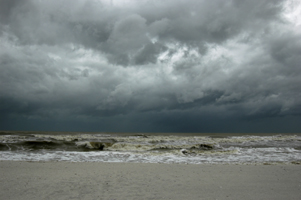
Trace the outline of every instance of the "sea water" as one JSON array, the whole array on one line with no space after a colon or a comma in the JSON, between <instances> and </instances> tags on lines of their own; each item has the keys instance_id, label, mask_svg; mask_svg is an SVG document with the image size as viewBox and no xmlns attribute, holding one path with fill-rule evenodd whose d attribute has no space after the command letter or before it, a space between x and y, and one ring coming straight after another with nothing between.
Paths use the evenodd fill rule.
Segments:
<instances>
[{"instance_id":1,"label":"sea water","mask_svg":"<svg viewBox=\"0 0 301 200\"><path fill-rule=\"evenodd\" d=\"M47 132L24 132L2 131L0 134L0 160L29 161L57 161L80 162L124 162L147 163L176 163L199 164L271 164L284 163L301 164L301 134L280 134L276 135L270 134L203 134L178 134L174 133L162 134L140 134L118 133L69 133Z\"/></svg>"}]
</instances>

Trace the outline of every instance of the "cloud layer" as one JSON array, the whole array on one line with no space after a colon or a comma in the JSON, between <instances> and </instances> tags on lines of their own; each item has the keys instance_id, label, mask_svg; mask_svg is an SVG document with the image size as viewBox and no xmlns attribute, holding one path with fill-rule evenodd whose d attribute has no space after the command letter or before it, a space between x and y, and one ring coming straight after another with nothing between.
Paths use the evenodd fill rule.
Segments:
<instances>
[{"instance_id":1,"label":"cloud layer","mask_svg":"<svg viewBox=\"0 0 301 200\"><path fill-rule=\"evenodd\" d=\"M300 4L284 1L267 0L263 1L225 1L221 0L205 1L187 0L145 1L107 1L69 0L63 1L13 0L0 0L0 86L0 119L2 129L12 128L9 122L18 121L19 129L24 129L24 123L44 122L40 129L48 129L54 123L65 122L64 130L73 130L75 122L83 127L93 124L89 130L100 131L225 131L274 131L279 120L284 122L281 131L297 131L301 129L293 122L300 118L301 110L301 43L300 20L297 16L301 9ZM251 129L255 123L257 128ZM221 126L216 129L215 124Z\"/></svg>"}]
</instances>

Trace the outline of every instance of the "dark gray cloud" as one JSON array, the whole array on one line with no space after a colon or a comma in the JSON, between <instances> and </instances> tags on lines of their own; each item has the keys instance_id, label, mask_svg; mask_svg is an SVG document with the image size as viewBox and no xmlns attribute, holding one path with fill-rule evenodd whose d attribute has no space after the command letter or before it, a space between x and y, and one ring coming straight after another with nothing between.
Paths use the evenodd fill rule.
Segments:
<instances>
[{"instance_id":1,"label":"dark gray cloud","mask_svg":"<svg viewBox=\"0 0 301 200\"><path fill-rule=\"evenodd\" d=\"M275 131L275 127L282 131L294 132L301 130L297 123L301 113L300 87L301 83L301 44L300 21L296 15L300 10L300 4L293 5L286 1L228 1L216 0L212 1L180 0L154 1L88 1L84 0L62 1L46 1L30 0L18 1L0 0L0 39L1 43L0 56L0 113L0 129L12 129L12 122L16 122L16 129L34 129L35 122L39 122L39 129L75 130L75 127L93 131L179 131L183 132L208 131L227 132L236 131ZM283 128L272 124L279 123L283 119Z\"/></svg>"}]
</instances>

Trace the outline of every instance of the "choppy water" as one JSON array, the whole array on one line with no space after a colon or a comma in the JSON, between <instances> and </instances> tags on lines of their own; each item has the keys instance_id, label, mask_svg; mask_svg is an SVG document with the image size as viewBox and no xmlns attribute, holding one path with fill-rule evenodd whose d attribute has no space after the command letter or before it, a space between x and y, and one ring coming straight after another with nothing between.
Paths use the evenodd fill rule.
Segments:
<instances>
[{"instance_id":1,"label":"choppy water","mask_svg":"<svg viewBox=\"0 0 301 200\"><path fill-rule=\"evenodd\" d=\"M188 163L192 164L215 163L231 163L242 164L257 163L261 164L276 163L301 163L301 135L240 135L232 136L228 134L210 135L191 134L188 136L184 134L180 135L173 134L169 135L147 135L113 134L71 133L7 132L0 132L0 160L35 161L59 161L82 162L126 162L149 163Z\"/></svg>"}]
</instances>

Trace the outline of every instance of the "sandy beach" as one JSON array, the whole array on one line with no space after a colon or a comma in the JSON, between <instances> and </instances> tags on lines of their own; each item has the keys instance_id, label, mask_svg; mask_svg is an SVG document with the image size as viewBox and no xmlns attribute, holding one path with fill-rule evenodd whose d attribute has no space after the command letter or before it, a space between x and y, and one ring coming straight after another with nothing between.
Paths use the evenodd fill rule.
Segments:
<instances>
[{"instance_id":1,"label":"sandy beach","mask_svg":"<svg viewBox=\"0 0 301 200\"><path fill-rule=\"evenodd\" d=\"M300 199L301 195L301 180L300 175L301 169L301 165L196 165L174 164L148 164L126 163L82 163L60 162L30 162L0 161L0 193L1 199L117 199L275 199Z\"/></svg>"}]
</instances>

